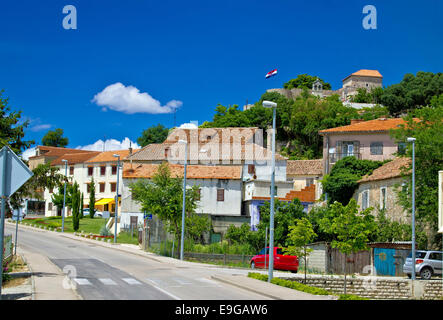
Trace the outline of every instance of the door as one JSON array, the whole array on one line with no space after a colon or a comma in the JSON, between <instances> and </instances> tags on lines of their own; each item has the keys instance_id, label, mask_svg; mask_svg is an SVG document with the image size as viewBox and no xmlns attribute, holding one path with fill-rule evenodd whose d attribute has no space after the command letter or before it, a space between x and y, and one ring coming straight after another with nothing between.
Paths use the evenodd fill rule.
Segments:
<instances>
[{"instance_id":1,"label":"door","mask_svg":"<svg viewBox=\"0 0 443 320\"><path fill-rule=\"evenodd\" d=\"M269 257L268 255L269 251L269 248L263 248L258 254L255 260L255 264L257 268L264 268L265 258L266 260L268 265L268 261Z\"/></svg>"},{"instance_id":2,"label":"door","mask_svg":"<svg viewBox=\"0 0 443 320\"><path fill-rule=\"evenodd\" d=\"M379 275L384 275L395 276L396 272L395 258L394 257L395 253L395 249L375 248L374 249L374 262L376 270L376 274Z\"/></svg>"},{"instance_id":3,"label":"door","mask_svg":"<svg viewBox=\"0 0 443 320\"><path fill-rule=\"evenodd\" d=\"M431 266L433 267L435 275L436 274L442 274L442 253L435 252L431 252L429 256Z\"/></svg>"}]
</instances>

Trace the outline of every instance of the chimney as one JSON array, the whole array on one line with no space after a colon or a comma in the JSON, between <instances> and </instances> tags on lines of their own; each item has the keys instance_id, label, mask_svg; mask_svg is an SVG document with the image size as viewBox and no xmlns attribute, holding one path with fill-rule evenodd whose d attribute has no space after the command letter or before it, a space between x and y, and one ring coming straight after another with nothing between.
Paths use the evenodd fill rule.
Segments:
<instances>
[{"instance_id":1,"label":"chimney","mask_svg":"<svg viewBox=\"0 0 443 320\"><path fill-rule=\"evenodd\" d=\"M351 119L351 123L350 123L351 125L356 124L361 122L365 122L367 120L361 119Z\"/></svg>"}]
</instances>

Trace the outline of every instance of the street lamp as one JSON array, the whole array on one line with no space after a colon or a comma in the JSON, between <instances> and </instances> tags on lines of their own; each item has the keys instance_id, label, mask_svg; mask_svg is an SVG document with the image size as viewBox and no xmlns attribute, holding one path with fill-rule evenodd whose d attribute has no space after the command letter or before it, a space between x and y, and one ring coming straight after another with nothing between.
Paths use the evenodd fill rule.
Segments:
<instances>
[{"instance_id":1,"label":"street lamp","mask_svg":"<svg viewBox=\"0 0 443 320\"><path fill-rule=\"evenodd\" d=\"M273 124L272 143L272 147L271 170L271 184L270 215L270 231L269 252L269 269L268 282L271 282L273 276L274 258L274 211L275 181L275 141L276 119L276 113L277 103L269 101L263 101L263 106L266 108L273 108Z\"/></svg>"},{"instance_id":2,"label":"street lamp","mask_svg":"<svg viewBox=\"0 0 443 320\"><path fill-rule=\"evenodd\" d=\"M116 154L113 154L113 158L114 157L118 158L117 163L117 173L116 192L115 207L114 226L115 224L114 233L114 243L118 242L117 241L117 227L118 211L119 185L119 178L120 160L120 155Z\"/></svg>"},{"instance_id":3,"label":"street lamp","mask_svg":"<svg viewBox=\"0 0 443 320\"><path fill-rule=\"evenodd\" d=\"M415 144L416 138L411 137L407 137L407 142L412 142L412 266L411 279L414 280L416 279L415 270L415 262L416 258L415 245Z\"/></svg>"},{"instance_id":4,"label":"street lamp","mask_svg":"<svg viewBox=\"0 0 443 320\"><path fill-rule=\"evenodd\" d=\"M185 153L184 170L183 189L183 193L182 214L182 219L181 238L180 259L180 260L184 260L184 239L185 219L185 209L186 189L186 183L187 163L188 142L185 140L179 140L178 142L182 144L185 144Z\"/></svg>"},{"instance_id":5,"label":"street lamp","mask_svg":"<svg viewBox=\"0 0 443 320\"><path fill-rule=\"evenodd\" d=\"M60 231L64 232L64 225L65 209L66 191L66 186L67 174L67 170L68 160L62 159L62 162L66 163L65 164L65 175L64 192L63 204L62 219L62 230Z\"/></svg>"}]
</instances>

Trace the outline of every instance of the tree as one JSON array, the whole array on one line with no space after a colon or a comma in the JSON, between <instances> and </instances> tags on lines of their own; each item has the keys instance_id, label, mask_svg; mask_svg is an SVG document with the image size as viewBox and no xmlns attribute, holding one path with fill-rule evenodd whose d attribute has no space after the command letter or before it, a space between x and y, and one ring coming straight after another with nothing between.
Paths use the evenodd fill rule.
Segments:
<instances>
[{"instance_id":1,"label":"tree","mask_svg":"<svg viewBox=\"0 0 443 320\"><path fill-rule=\"evenodd\" d=\"M177 177L171 177L171 173L167 162L164 162L159 166L157 171L151 180L140 180L134 183L129 186L133 199L139 203L143 211L150 212L157 215L167 226L167 231L173 234L176 240L180 239L181 230L182 208L182 202L183 188L182 179ZM194 213L197 206L197 200L199 196L198 190L198 186L193 186L186 190L185 207L185 226L191 224L195 220ZM209 231L199 227L200 232Z\"/></svg>"},{"instance_id":2,"label":"tree","mask_svg":"<svg viewBox=\"0 0 443 320\"><path fill-rule=\"evenodd\" d=\"M80 195L80 191L77 182L74 182L72 193L71 206L72 204L72 219L73 227L74 231L78 231L79 227L80 213L80 200L81 202Z\"/></svg>"},{"instance_id":3,"label":"tree","mask_svg":"<svg viewBox=\"0 0 443 320\"><path fill-rule=\"evenodd\" d=\"M358 186L357 181L361 179L365 175L369 175L377 168L386 163L381 161L361 160L358 159L353 156L348 156L336 162L336 163L332 168L331 173L325 175L322 181L324 191L328 196L328 203L330 204L337 201L345 205L349 202Z\"/></svg>"},{"instance_id":4,"label":"tree","mask_svg":"<svg viewBox=\"0 0 443 320\"><path fill-rule=\"evenodd\" d=\"M289 227L295 224L296 220L305 216L304 208L299 199L295 199L291 202L285 202L275 199L274 206L274 241L275 245L283 247L285 244L289 231ZM266 232L267 227L269 232L270 218L270 203L268 200L259 208L260 212L260 221L257 227L258 231L253 232L259 236L260 242L255 245L259 245L256 249L262 248L265 242Z\"/></svg>"},{"instance_id":5,"label":"tree","mask_svg":"<svg viewBox=\"0 0 443 320\"><path fill-rule=\"evenodd\" d=\"M149 144L156 143L161 143L165 141L168 135L169 130L161 124L156 125L158 126L152 126L142 132L142 135L137 139L137 143L141 146L143 147Z\"/></svg>"},{"instance_id":6,"label":"tree","mask_svg":"<svg viewBox=\"0 0 443 320\"><path fill-rule=\"evenodd\" d=\"M79 218L82 219L83 217L84 201L84 196L82 192L81 191L81 196L80 209L80 213Z\"/></svg>"},{"instance_id":7,"label":"tree","mask_svg":"<svg viewBox=\"0 0 443 320\"><path fill-rule=\"evenodd\" d=\"M204 242L204 233L211 229L211 223L210 219L206 216L195 214L190 214L185 221L185 236L189 239L191 239L195 242L203 244Z\"/></svg>"},{"instance_id":8,"label":"tree","mask_svg":"<svg viewBox=\"0 0 443 320\"><path fill-rule=\"evenodd\" d=\"M93 178L92 176L91 181L89 187L89 216L92 220L94 218L95 212L95 183Z\"/></svg>"},{"instance_id":9,"label":"tree","mask_svg":"<svg viewBox=\"0 0 443 320\"><path fill-rule=\"evenodd\" d=\"M63 129L57 128L58 129L48 131L42 139L42 143L44 146L63 147L63 148L67 146L69 142L68 138L64 137L63 136Z\"/></svg>"},{"instance_id":10,"label":"tree","mask_svg":"<svg viewBox=\"0 0 443 320\"><path fill-rule=\"evenodd\" d=\"M304 88L311 89L314 82L318 79L322 83L324 91L325 90L331 90L331 85L320 78L316 76L311 76L307 74L299 74L296 79L292 79L285 83L284 86L285 89L300 88Z\"/></svg>"},{"instance_id":11,"label":"tree","mask_svg":"<svg viewBox=\"0 0 443 320\"><path fill-rule=\"evenodd\" d=\"M322 221L322 227L326 232L334 234L337 237L331 243L332 247L337 249L345 255L344 266L344 294L346 294L347 257L352 253L364 250L368 250L367 243L371 234L376 230L376 224L374 221L374 216L371 214L372 208L365 209L359 213L357 204L355 199L351 199L347 205L345 206L338 202L334 202L330 207L328 214Z\"/></svg>"},{"instance_id":12,"label":"tree","mask_svg":"<svg viewBox=\"0 0 443 320\"><path fill-rule=\"evenodd\" d=\"M289 227L289 232L287 240L288 247L284 249L285 254L291 255L302 256L304 257L304 266L305 276L304 283L306 283L307 263L307 256L314 250L306 246L315 239L316 235L317 236L313 230L313 226L308 219L304 217L296 221L295 225Z\"/></svg>"},{"instance_id":13,"label":"tree","mask_svg":"<svg viewBox=\"0 0 443 320\"><path fill-rule=\"evenodd\" d=\"M2 97L4 90L0 90L0 149L6 145L10 147L15 154L20 155L23 151L31 146L35 142L30 140L28 141L23 140L25 134L24 129L28 127L29 121L22 122L24 123L19 125L21 116L21 111L15 112L10 109L8 105L10 99Z\"/></svg>"},{"instance_id":14,"label":"tree","mask_svg":"<svg viewBox=\"0 0 443 320\"><path fill-rule=\"evenodd\" d=\"M398 115L415 109L421 107L429 106L433 97L443 94L443 73L436 73L419 71L415 76L409 73L405 75L400 83L386 87L380 97L381 103L387 107L392 115Z\"/></svg>"},{"instance_id":15,"label":"tree","mask_svg":"<svg viewBox=\"0 0 443 320\"><path fill-rule=\"evenodd\" d=\"M443 104L438 104L443 100L441 96L431 99L435 106L418 109L408 114L405 118L405 124L399 128L391 131L391 136L398 142L405 142L408 136L416 138L415 147L415 176L416 218L417 226L419 230L423 230L428 229L428 247L434 246L437 248L441 246L441 235L437 234L438 214L438 172L443 166ZM410 176L412 169L412 162L411 165L404 169L404 176L409 178L408 188L402 188L399 192L400 204L411 214L411 199L412 183ZM405 156L412 157L412 144L408 143ZM420 121L414 121L415 116Z\"/></svg>"}]
</instances>

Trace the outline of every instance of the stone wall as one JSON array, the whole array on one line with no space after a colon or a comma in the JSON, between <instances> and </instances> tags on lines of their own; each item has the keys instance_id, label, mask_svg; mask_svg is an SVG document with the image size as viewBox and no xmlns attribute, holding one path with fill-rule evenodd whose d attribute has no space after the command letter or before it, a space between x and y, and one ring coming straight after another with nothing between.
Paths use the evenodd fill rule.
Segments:
<instances>
[{"instance_id":1,"label":"stone wall","mask_svg":"<svg viewBox=\"0 0 443 320\"><path fill-rule=\"evenodd\" d=\"M382 300L407 300L412 299L413 294L412 285L412 280L404 279L385 279L370 277L366 279L361 277L357 279L348 276L347 281L347 294L353 294L371 299ZM442 288L443 284L441 280L428 280L430 281L419 280L414 283L414 293L415 299L437 300L443 297L443 293ZM344 294L344 278L339 278L328 276L316 277L308 276L306 284L312 286L322 288L337 294ZM296 278L284 278L287 280L296 281L302 283L304 279L301 276Z\"/></svg>"}]
</instances>

